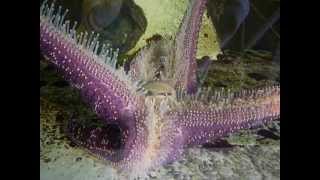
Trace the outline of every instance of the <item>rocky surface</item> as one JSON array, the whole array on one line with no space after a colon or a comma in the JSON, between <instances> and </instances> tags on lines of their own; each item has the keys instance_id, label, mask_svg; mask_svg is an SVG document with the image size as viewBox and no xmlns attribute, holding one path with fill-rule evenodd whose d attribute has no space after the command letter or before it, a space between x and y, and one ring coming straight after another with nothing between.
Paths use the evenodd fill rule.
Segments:
<instances>
[{"instance_id":1,"label":"rocky surface","mask_svg":"<svg viewBox=\"0 0 320 180\"><path fill-rule=\"evenodd\" d=\"M114 48L118 48L120 51L120 55L125 53L132 48L133 48L146 29L147 21L141 8L135 4L133 0L91 0L83 0L82 7L83 8L81 24L78 30L81 31L85 30L89 32L92 31L98 32L100 35L100 41L106 44L108 43L111 44Z\"/></svg>"},{"instance_id":2,"label":"rocky surface","mask_svg":"<svg viewBox=\"0 0 320 180\"><path fill-rule=\"evenodd\" d=\"M156 1L144 0L135 0L135 3L140 7L141 7L148 22L145 33L141 37L134 48L132 48L127 54L134 54L138 50L143 47L147 44L147 40L157 34L163 37L173 38L177 32L185 11L188 5L189 0L181 0L177 1L167 0ZM202 25L200 29L198 44L197 58L200 59L201 57L206 55L212 58L214 58L220 51L215 30L213 26L211 21L207 15L206 11L204 17L203 15Z\"/></svg>"}]
</instances>

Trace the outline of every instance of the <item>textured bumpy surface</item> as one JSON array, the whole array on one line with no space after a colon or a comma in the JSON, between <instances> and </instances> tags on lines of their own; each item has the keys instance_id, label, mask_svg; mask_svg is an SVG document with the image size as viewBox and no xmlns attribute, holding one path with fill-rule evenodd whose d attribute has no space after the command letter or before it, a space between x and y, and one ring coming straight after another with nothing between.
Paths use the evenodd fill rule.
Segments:
<instances>
[{"instance_id":1,"label":"textured bumpy surface","mask_svg":"<svg viewBox=\"0 0 320 180\"><path fill-rule=\"evenodd\" d=\"M236 94L224 93L227 97L221 97L220 93L209 105L196 100L193 100L186 105L180 110L169 112L169 119L178 119L179 124L184 130L182 131L187 132L184 136L189 140L185 143L191 145L208 143L210 140L218 138L237 131L241 129L249 129L256 126L270 121L271 120L279 118L280 110L280 88L276 86L275 87L271 87L249 91L242 91ZM202 98L207 99L204 94Z\"/></svg>"},{"instance_id":2,"label":"textured bumpy surface","mask_svg":"<svg viewBox=\"0 0 320 180\"><path fill-rule=\"evenodd\" d=\"M197 80L196 73L197 69L196 56L197 41L201 22L203 13L205 9L206 0L191 0L189 6L185 15L178 34L177 35L175 43L176 43L175 70L175 77L177 78L177 82L176 86L182 87L186 89L188 93L195 93L197 90Z\"/></svg>"},{"instance_id":3,"label":"textured bumpy surface","mask_svg":"<svg viewBox=\"0 0 320 180\"><path fill-rule=\"evenodd\" d=\"M142 63L135 61L138 65L126 74L122 68L116 69L117 52L105 45L99 46L99 35L83 33L78 34L75 30L76 22L70 29L70 22L64 20L65 14L61 14L61 6L55 11L54 4L48 6L45 1L40 8L40 47L43 54L74 88L78 89L82 97L102 121L97 124L87 124L72 118L68 124L66 133L71 140L103 160L107 160L118 169L124 170L132 177L143 176L151 169L168 163L181 158L184 148L191 145L202 144L239 130L253 127L278 118L280 114L280 87L276 86L260 89L241 91L237 94L233 94L228 91L212 94L212 91L198 90L196 75L195 47L205 0L190 0L191 4L187 11L174 45L174 54L170 46L165 48L166 41L160 41L150 48L145 49L140 56ZM168 82L171 73L173 80ZM154 53L161 53L157 56L153 56Z\"/></svg>"},{"instance_id":4,"label":"textured bumpy surface","mask_svg":"<svg viewBox=\"0 0 320 180\"><path fill-rule=\"evenodd\" d=\"M112 151L109 147L108 143L95 144L97 138L106 132L101 129L92 128L90 129L80 129L78 125L74 123L70 123L69 133L74 141L80 145L84 145L88 149L104 158L114 161L117 165L124 166L124 161L129 161L129 153L132 159L139 158L135 154L141 150L144 145L143 128L141 123L144 119L144 104L141 104L141 98L134 91L135 87L131 83L122 70L117 70L111 66L116 60L116 52L113 52L109 49L102 47L99 54L95 53L98 47L97 37L92 34L87 38L86 33L76 37L74 28L70 29L68 21L63 25L63 16L60 15L61 7L53 17L54 6L48 7L43 4L40 19L40 47L43 53L57 68L72 85L79 90L84 98L98 115L106 123L110 123L119 125L122 133L121 142L127 142L120 146L121 150ZM142 130L137 132L137 129L128 129L133 126ZM83 139L82 133L87 135L88 139ZM140 146L133 147L133 143L139 143Z\"/></svg>"}]
</instances>

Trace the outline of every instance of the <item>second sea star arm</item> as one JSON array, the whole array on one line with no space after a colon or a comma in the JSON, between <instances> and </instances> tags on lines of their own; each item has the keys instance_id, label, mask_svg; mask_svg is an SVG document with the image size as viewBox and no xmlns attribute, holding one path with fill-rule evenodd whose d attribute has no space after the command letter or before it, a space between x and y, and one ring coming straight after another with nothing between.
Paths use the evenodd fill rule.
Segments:
<instances>
[{"instance_id":1,"label":"second sea star arm","mask_svg":"<svg viewBox=\"0 0 320 180\"><path fill-rule=\"evenodd\" d=\"M272 87L263 89L240 93L241 95L235 98L227 98L222 104L223 98L221 101L211 105L202 105L199 103L194 103L198 105L183 108L177 111L171 112L169 113L171 118L178 122L179 126L181 127L186 140L186 145L193 145L206 143L234 132L243 129L248 129L262 124L278 118L280 117L280 87Z\"/></svg>"},{"instance_id":2,"label":"second sea star arm","mask_svg":"<svg viewBox=\"0 0 320 180\"><path fill-rule=\"evenodd\" d=\"M206 0L190 0L189 8L188 7L184 17L175 41L176 45L175 62L175 71L174 75L177 80L175 86L185 89L190 94L194 94L197 90L197 78L196 74L197 68L196 57L197 41L201 23L204 10L205 10Z\"/></svg>"}]
</instances>

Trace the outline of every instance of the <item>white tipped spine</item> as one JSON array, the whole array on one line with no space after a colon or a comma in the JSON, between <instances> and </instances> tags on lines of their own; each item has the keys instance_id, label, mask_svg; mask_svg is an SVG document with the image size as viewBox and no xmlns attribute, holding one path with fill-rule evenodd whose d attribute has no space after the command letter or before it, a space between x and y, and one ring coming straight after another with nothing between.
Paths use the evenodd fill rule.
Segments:
<instances>
[{"instance_id":1,"label":"white tipped spine","mask_svg":"<svg viewBox=\"0 0 320 180\"><path fill-rule=\"evenodd\" d=\"M85 31L80 33L80 34L76 32L76 28L78 24L77 22L73 23L71 28L70 25L70 21L64 19L69 11L68 9L64 10L63 11L60 5L55 11L55 4L54 2L50 5L47 4L47 0L45 0L40 7L40 24L43 23L47 24L51 30L56 31L61 31L58 33L64 34L66 38L73 42L77 46L85 51L89 54L94 56L93 60L100 64L117 75L122 77L122 80L130 84L129 86L133 85L131 81L129 76L121 70L117 70L116 67L119 49L113 50L109 44L101 44L99 41L99 34L92 32L89 34ZM48 34L53 36L53 32ZM66 48L65 46L62 48Z\"/></svg>"}]
</instances>

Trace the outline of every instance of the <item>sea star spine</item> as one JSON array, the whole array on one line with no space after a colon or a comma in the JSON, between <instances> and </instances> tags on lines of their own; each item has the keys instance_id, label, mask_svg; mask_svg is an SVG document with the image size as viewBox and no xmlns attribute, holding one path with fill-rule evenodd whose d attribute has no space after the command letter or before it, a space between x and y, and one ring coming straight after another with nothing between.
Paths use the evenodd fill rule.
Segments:
<instances>
[{"instance_id":1,"label":"sea star spine","mask_svg":"<svg viewBox=\"0 0 320 180\"><path fill-rule=\"evenodd\" d=\"M203 14L206 6L207 0L190 0L189 6L184 17L175 41L176 45L176 52L175 56L176 64L176 68L175 77L177 78L176 87L181 87L185 89L189 94L193 94L197 92L197 78L196 74L197 68L196 57L197 41L198 37Z\"/></svg>"},{"instance_id":2,"label":"sea star spine","mask_svg":"<svg viewBox=\"0 0 320 180\"><path fill-rule=\"evenodd\" d=\"M87 39L87 32L77 37L75 33L75 25L71 30L69 21L67 21L63 24L58 24L58 22L62 16L59 14L53 15L53 10L54 6L52 4L51 8L45 8L41 14L40 19L40 47L43 53L59 70L72 85L81 91L88 101L94 108L97 114L101 114L102 118L116 121L120 121L120 114L119 109L125 109L126 106L132 105L136 106L136 98L134 90L134 86L127 78L124 72L118 71L108 63L114 64L117 57L117 52L113 52L109 48L103 47L100 54L95 54L99 47L98 37L91 33ZM111 108L111 110L101 109L106 101ZM93 89L93 91L88 91L88 89ZM110 96L105 96L106 93ZM103 61L109 61L106 63Z\"/></svg>"},{"instance_id":3,"label":"sea star spine","mask_svg":"<svg viewBox=\"0 0 320 180\"><path fill-rule=\"evenodd\" d=\"M247 129L255 127L271 121L280 117L280 86L273 86L260 89L252 90L245 90L237 93L237 95L230 93L225 93L226 97L219 97L208 103L194 100L185 104L182 108L168 113L169 117L167 118L174 120L179 123L178 127L182 127L183 135L187 140L186 145L193 145L206 143L242 129Z\"/></svg>"},{"instance_id":4,"label":"sea star spine","mask_svg":"<svg viewBox=\"0 0 320 180\"><path fill-rule=\"evenodd\" d=\"M80 143L83 139L81 133L89 134L91 136L100 136L101 132L95 128L91 129L82 129L76 124L70 124L70 133L72 139L90 150L99 154L105 159L111 159L116 165L125 166L125 162L129 161L129 157L133 159L138 158L135 154L142 151L145 141L144 135L146 134L142 123L145 117L143 97L138 95L135 91L136 87L125 74L123 70L115 70L115 64L117 53L106 47L102 46L99 53L97 53L99 46L97 39L99 38L92 33L88 38L86 33L78 35L75 31L75 25L71 29L69 21L64 21L65 13L61 15L61 7L54 13L54 3L48 6L45 0L40 9L40 47L44 55L50 62L54 64L57 68L72 85L77 89L79 89L83 97L91 106L100 118L106 123L118 124L122 130L121 142L127 142L121 146L122 151L110 152L109 145L101 144L100 147L89 139L86 139L84 143ZM97 149L103 149L107 147L106 151L100 152L94 151ZM74 130L84 130L79 134ZM139 147L134 145L139 143ZM130 129L128 127L136 127Z\"/></svg>"},{"instance_id":5,"label":"sea star spine","mask_svg":"<svg viewBox=\"0 0 320 180\"><path fill-rule=\"evenodd\" d=\"M141 79L139 80L147 81L154 80L154 74L161 66L161 64L165 67L166 71L160 73L164 76L159 78L164 81L165 81L177 89L185 89L190 94L196 93L198 89L197 76L197 66L196 57L197 41L204 11L207 0L190 0L181 24L178 31L175 39L175 43L170 42L170 40L164 38L164 39L156 41L152 41L148 46L140 50L137 56L131 61L129 74L135 80Z\"/></svg>"}]
</instances>

